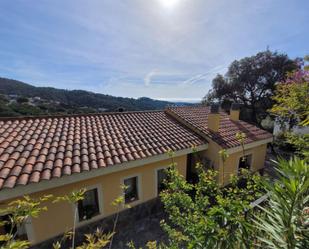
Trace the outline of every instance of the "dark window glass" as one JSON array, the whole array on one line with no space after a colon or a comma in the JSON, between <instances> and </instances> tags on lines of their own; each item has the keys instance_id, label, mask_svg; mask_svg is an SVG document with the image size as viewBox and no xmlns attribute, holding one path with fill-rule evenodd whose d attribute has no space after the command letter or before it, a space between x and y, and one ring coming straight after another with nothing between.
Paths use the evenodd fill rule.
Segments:
<instances>
[{"instance_id":1,"label":"dark window glass","mask_svg":"<svg viewBox=\"0 0 309 249\"><path fill-rule=\"evenodd\" d=\"M251 168L252 156L253 155L247 155L245 156L240 158L239 165L239 173L242 169L246 169L249 170Z\"/></svg>"},{"instance_id":2,"label":"dark window glass","mask_svg":"<svg viewBox=\"0 0 309 249\"><path fill-rule=\"evenodd\" d=\"M134 201L137 200L138 200L138 194L137 181L137 177L133 177L124 180L124 184L126 188L125 191L125 203L129 203Z\"/></svg>"},{"instance_id":3,"label":"dark window glass","mask_svg":"<svg viewBox=\"0 0 309 249\"><path fill-rule=\"evenodd\" d=\"M165 186L164 182L167 178L167 176L166 169L161 169L157 171L157 191L158 195L163 189L164 191Z\"/></svg>"},{"instance_id":4,"label":"dark window glass","mask_svg":"<svg viewBox=\"0 0 309 249\"><path fill-rule=\"evenodd\" d=\"M12 227L11 220L11 214L7 214L7 215L0 216L0 235L4 235L13 232L11 233L15 234L15 238L21 240L28 240L26 231L24 223L20 226L17 227L16 225ZM0 242L0 246L4 244L4 242Z\"/></svg>"},{"instance_id":5,"label":"dark window glass","mask_svg":"<svg viewBox=\"0 0 309 249\"><path fill-rule=\"evenodd\" d=\"M91 218L99 214L99 210L98 195L97 189L93 189L85 192L84 199L78 202L78 206L79 218L81 220L86 220Z\"/></svg>"}]
</instances>

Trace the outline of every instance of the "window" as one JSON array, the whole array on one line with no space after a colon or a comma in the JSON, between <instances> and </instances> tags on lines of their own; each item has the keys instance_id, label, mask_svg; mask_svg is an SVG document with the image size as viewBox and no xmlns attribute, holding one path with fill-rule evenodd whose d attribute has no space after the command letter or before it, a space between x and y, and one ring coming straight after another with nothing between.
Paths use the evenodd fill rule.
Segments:
<instances>
[{"instance_id":1,"label":"window","mask_svg":"<svg viewBox=\"0 0 309 249\"><path fill-rule=\"evenodd\" d=\"M239 173L242 169L246 169L249 170L251 167L252 160L252 156L251 154L240 158L239 163L238 169Z\"/></svg>"},{"instance_id":2,"label":"window","mask_svg":"<svg viewBox=\"0 0 309 249\"><path fill-rule=\"evenodd\" d=\"M158 196L159 194L162 190L164 190L165 187L164 180L168 179L167 178L166 168L165 170L164 168L162 169L157 170L157 192Z\"/></svg>"},{"instance_id":3,"label":"window","mask_svg":"<svg viewBox=\"0 0 309 249\"><path fill-rule=\"evenodd\" d=\"M138 185L137 187L138 182L138 178L137 176L135 177L128 178L124 180L125 190L125 203L129 203L135 201L139 199L138 194Z\"/></svg>"},{"instance_id":4,"label":"window","mask_svg":"<svg viewBox=\"0 0 309 249\"><path fill-rule=\"evenodd\" d=\"M10 220L11 218L11 214L7 214L7 215L0 216L0 224L1 222L0 229L0 235L3 235L11 233L15 234L15 238L17 239L24 240L28 240L25 224L27 221L26 219L21 225L12 227ZM0 241L0 246L2 245Z\"/></svg>"},{"instance_id":5,"label":"window","mask_svg":"<svg viewBox=\"0 0 309 249\"><path fill-rule=\"evenodd\" d=\"M90 219L100 213L99 211L98 192L96 188L94 189L93 189L86 191L84 195L84 199L78 202L78 208L79 220L81 221Z\"/></svg>"}]
</instances>

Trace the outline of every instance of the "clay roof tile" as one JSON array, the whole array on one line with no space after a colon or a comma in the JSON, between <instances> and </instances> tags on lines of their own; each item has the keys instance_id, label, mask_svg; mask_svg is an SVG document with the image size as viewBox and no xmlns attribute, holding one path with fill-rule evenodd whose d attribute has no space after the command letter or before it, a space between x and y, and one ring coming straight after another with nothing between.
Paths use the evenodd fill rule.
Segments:
<instances>
[{"instance_id":1,"label":"clay roof tile","mask_svg":"<svg viewBox=\"0 0 309 249\"><path fill-rule=\"evenodd\" d=\"M3 166L3 168L7 168L11 169L15 166L15 162L17 162L13 159L9 159L8 162L7 160Z\"/></svg>"},{"instance_id":2,"label":"clay roof tile","mask_svg":"<svg viewBox=\"0 0 309 249\"><path fill-rule=\"evenodd\" d=\"M2 168L0 172L0 175L2 179L6 179L10 173L11 169L7 168Z\"/></svg>"},{"instance_id":3,"label":"clay roof tile","mask_svg":"<svg viewBox=\"0 0 309 249\"><path fill-rule=\"evenodd\" d=\"M22 185L43 180L50 180L54 178L99 168L103 168L130 161L152 156L162 152L172 145L177 149L185 148L184 143L201 145L206 142L193 132L179 124L162 111L153 112L119 113L114 114L86 115L59 117L37 118L19 118L15 120L0 120L0 190L4 187L13 187L17 184ZM157 148L155 152L152 148Z\"/></svg>"},{"instance_id":4,"label":"clay roof tile","mask_svg":"<svg viewBox=\"0 0 309 249\"><path fill-rule=\"evenodd\" d=\"M23 174L18 177L17 185L26 185L28 182L29 178L29 174Z\"/></svg>"},{"instance_id":5,"label":"clay roof tile","mask_svg":"<svg viewBox=\"0 0 309 249\"><path fill-rule=\"evenodd\" d=\"M31 173L30 177L29 182L36 183L40 181L40 173L41 172L35 171Z\"/></svg>"},{"instance_id":6,"label":"clay roof tile","mask_svg":"<svg viewBox=\"0 0 309 249\"><path fill-rule=\"evenodd\" d=\"M15 185L17 181L17 177L15 176L10 176L10 177L6 179L3 185L4 188L11 188L15 187Z\"/></svg>"},{"instance_id":7,"label":"clay roof tile","mask_svg":"<svg viewBox=\"0 0 309 249\"><path fill-rule=\"evenodd\" d=\"M61 177L61 168L59 167L54 167L54 169L52 171L52 177L57 177L55 178Z\"/></svg>"}]
</instances>

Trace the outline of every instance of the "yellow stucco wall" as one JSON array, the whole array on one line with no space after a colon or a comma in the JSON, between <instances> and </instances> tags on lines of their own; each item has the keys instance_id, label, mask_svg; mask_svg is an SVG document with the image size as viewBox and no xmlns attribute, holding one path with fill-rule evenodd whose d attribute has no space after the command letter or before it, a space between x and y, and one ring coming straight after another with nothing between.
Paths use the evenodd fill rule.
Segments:
<instances>
[{"instance_id":1,"label":"yellow stucco wall","mask_svg":"<svg viewBox=\"0 0 309 249\"><path fill-rule=\"evenodd\" d=\"M221 185L223 182L223 175L224 173L224 184L229 183L230 177L233 173L233 175L237 174L239 161L243 154L243 151L235 152L237 153L230 154L225 163L223 169L223 163L219 156L219 152L222 148L217 144L213 142L209 142L209 146L207 151L203 152L206 157L210 159L215 170L219 172L218 179ZM250 149L245 149L245 155L252 154L252 159L251 170L256 171L264 167L265 160L266 154L267 144L263 144Z\"/></svg>"},{"instance_id":2,"label":"yellow stucco wall","mask_svg":"<svg viewBox=\"0 0 309 249\"><path fill-rule=\"evenodd\" d=\"M140 199L129 205L133 206L145 201L150 200L156 197L156 169L167 166L171 163L170 160L164 160L159 162L117 172L80 182L77 184L73 184L62 187L51 189L47 191L37 193L32 195L32 197L38 197L47 194L52 194L55 196L61 196L71 192L77 189L91 187L93 186L98 187L98 193L100 196L100 189L103 196L102 201L102 214L88 221L76 224L79 226L97 220L114 213L116 209L111 204L113 200L122 194L120 186L123 182L124 178L137 175L139 176L140 192ZM38 218L32 219L32 242L37 243L60 234L72 227L73 223L73 205L63 202L58 203L47 203L48 211L42 212ZM186 176L186 170L187 156L186 155L175 158L179 172L184 176Z\"/></svg>"},{"instance_id":3,"label":"yellow stucco wall","mask_svg":"<svg viewBox=\"0 0 309 249\"><path fill-rule=\"evenodd\" d=\"M122 194L121 186L124 178L135 176L139 176L139 200L129 205L133 206L152 199L156 197L156 169L166 167L172 162L169 160L163 160L158 162L123 170L76 183L63 186L36 193L30 196L37 197L47 194L51 194L55 196L62 196L76 190L83 188L88 188L97 187L99 198L101 214L85 222L78 222L77 226L81 226L115 213L116 208L111 205L113 200ZM66 202L58 203L47 203L48 211L41 213L39 217L32 219L31 224L27 229L31 235L29 239L35 244L58 235L71 228L73 224L73 205ZM215 170L219 171L218 180L222 183L223 179L222 175L223 171L222 161L219 157L220 146L210 140L207 150L199 152L204 156L210 159ZM245 154L252 154L252 170L254 171L263 168L266 152L266 143L245 151ZM243 153L240 151L229 155L230 156L225 163L224 172L224 184L228 183L231 174L237 174L239 160ZM186 177L187 159L187 155L183 155L175 158L179 172Z\"/></svg>"},{"instance_id":4,"label":"yellow stucco wall","mask_svg":"<svg viewBox=\"0 0 309 249\"><path fill-rule=\"evenodd\" d=\"M211 160L211 165L208 166L214 167L214 169L219 172L220 172L219 164L220 166L219 152L222 148L216 143L212 141L209 141L208 148L207 150L203 152L203 155L207 157L207 158Z\"/></svg>"},{"instance_id":5,"label":"yellow stucco wall","mask_svg":"<svg viewBox=\"0 0 309 249\"><path fill-rule=\"evenodd\" d=\"M251 171L256 171L264 167L266 152L267 146L268 145L264 144L244 151L245 155L247 155L252 154ZM230 154L228 158L225 163L224 172L224 184L228 183L230 179L231 174L236 175L238 172L238 166L240 158L243 156L243 151L231 154ZM220 164L220 168L224 168L222 166L222 161Z\"/></svg>"}]
</instances>

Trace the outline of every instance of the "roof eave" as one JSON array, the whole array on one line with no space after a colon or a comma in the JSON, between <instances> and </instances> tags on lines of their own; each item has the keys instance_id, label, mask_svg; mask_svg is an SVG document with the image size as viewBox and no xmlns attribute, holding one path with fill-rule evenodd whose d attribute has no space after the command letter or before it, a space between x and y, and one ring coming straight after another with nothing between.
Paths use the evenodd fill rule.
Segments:
<instances>
[{"instance_id":1,"label":"roof eave","mask_svg":"<svg viewBox=\"0 0 309 249\"><path fill-rule=\"evenodd\" d=\"M273 137L269 137L271 138L268 138L252 142L244 145L244 149L247 150L261 145L273 142ZM236 152L241 152L243 149L241 145L239 146L226 149L226 152L229 154L238 153Z\"/></svg>"}]
</instances>

